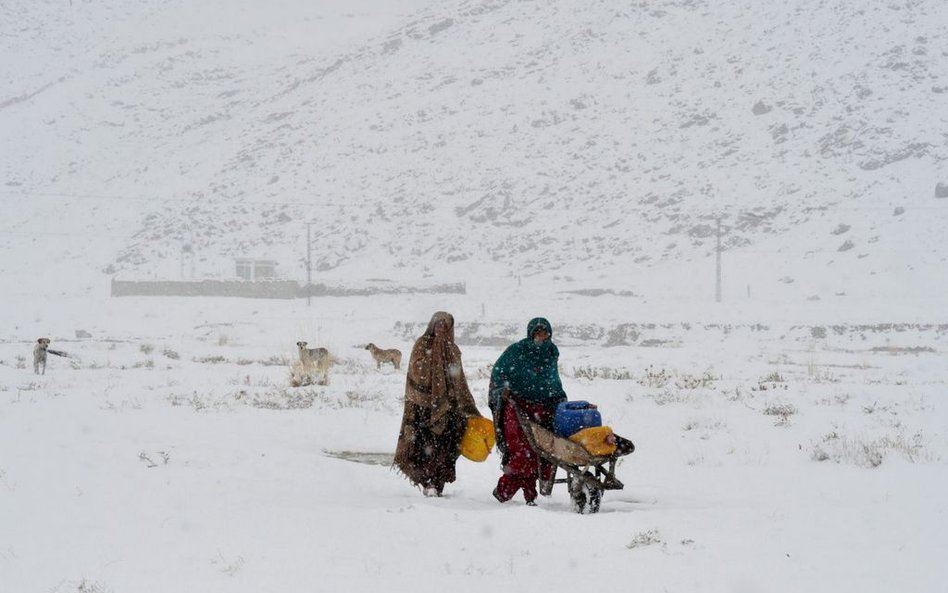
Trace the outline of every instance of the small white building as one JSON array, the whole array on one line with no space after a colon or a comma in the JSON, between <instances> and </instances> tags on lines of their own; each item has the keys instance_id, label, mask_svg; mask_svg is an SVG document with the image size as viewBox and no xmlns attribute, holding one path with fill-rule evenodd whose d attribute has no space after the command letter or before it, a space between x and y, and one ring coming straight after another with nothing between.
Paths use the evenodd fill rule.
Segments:
<instances>
[{"instance_id":1,"label":"small white building","mask_svg":"<svg viewBox=\"0 0 948 593\"><path fill-rule=\"evenodd\" d=\"M276 272L277 262L272 260L254 259L239 258L235 260L237 277L243 280L250 281L272 280L276 279Z\"/></svg>"}]
</instances>

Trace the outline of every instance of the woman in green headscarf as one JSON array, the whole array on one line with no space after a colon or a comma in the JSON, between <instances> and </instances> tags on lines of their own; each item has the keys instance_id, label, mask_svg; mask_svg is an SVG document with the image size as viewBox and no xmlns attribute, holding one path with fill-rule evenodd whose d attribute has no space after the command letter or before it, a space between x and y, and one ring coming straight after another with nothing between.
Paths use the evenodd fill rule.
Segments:
<instances>
[{"instance_id":1,"label":"woman in green headscarf","mask_svg":"<svg viewBox=\"0 0 948 593\"><path fill-rule=\"evenodd\" d=\"M540 493L549 496L555 472L554 466L540 459L527 440L512 404L529 418L551 430L557 404L567 399L558 372L559 350L552 341L552 327L546 319L537 316L528 323L527 337L509 346L495 363L491 376L489 404L494 416L498 448L503 454L503 472L493 493L500 502L507 502L522 488L527 505L534 505L537 494L537 478L541 480Z\"/></svg>"}]
</instances>

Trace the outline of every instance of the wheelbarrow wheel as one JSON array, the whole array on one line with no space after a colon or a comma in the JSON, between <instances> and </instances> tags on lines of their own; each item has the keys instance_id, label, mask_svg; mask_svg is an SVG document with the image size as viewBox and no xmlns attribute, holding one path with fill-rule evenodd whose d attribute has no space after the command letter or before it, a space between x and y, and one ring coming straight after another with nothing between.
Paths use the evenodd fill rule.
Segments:
<instances>
[{"instance_id":1,"label":"wheelbarrow wheel","mask_svg":"<svg viewBox=\"0 0 948 593\"><path fill-rule=\"evenodd\" d=\"M602 496L602 490L598 488L589 488L587 494L587 510L586 512L590 514L599 512Z\"/></svg>"},{"instance_id":2,"label":"wheelbarrow wheel","mask_svg":"<svg viewBox=\"0 0 948 593\"><path fill-rule=\"evenodd\" d=\"M597 513L600 507L602 492L600 488L591 486L577 474L570 475L568 484L573 510L580 514L588 514ZM591 472L585 472L585 476L592 477Z\"/></svg>"},{"instance_id":3,"label":"wheelbarrow wheel","mask_svg":"<svg viewBox=\"0 0 948 593\"><path fill-rule=\"evenodd\" d=\"M587 501L585 490L580 479L576 475L571 475L568 484L569 493L573 509L576 513L583 514L585 510Z\"/></svg>"}]
</instances>

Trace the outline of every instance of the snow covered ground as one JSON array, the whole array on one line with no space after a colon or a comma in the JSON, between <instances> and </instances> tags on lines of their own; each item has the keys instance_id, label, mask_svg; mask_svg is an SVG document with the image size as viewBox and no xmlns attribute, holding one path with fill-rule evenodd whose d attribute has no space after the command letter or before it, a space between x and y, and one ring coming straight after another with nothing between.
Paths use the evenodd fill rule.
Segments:
<instances>
[{"instance_id":1,"label":"snow covered ground","mask_svg":"<svg viewBox=\"0 0 948 593\"><path fill-rule=\"evenodd\" d=\"M627 313L620 297L546 297L526 292L488 301L484 295L356 297L295 302L236 299L82 298L46 297L16 302L3 312L0 365L0 590L13 592L324 591L476 591L514 580L519 591L564 591L579 587L650 591L940 591L944 574L948 442L943 364L946 325L807 325L753 320L684 318L650 325L647 312ZM368 341L407 352L416 331L439 308L455 313L468 377L484 414L488 367L532 315L548 315L561 350L562 375L570 397L598 402L607 422L639 447L616 470L626 489L606 493L599 515L575 515L562 484L532 509L519 498L500 506L490 495L500 471L496 453L481 465L459 459L459 477L442 499L426 499L375 455L361 457L376 464L346 460L354 454L392 454L397 434L404 375L389 368L378 371L362 345ZM329 347L338 360L328 386L289 387L289 368L298 339ZM46 375L33 375L30 354L33 334L48 334L72 359L51 357Z\"/></svg>"}]
</instances>

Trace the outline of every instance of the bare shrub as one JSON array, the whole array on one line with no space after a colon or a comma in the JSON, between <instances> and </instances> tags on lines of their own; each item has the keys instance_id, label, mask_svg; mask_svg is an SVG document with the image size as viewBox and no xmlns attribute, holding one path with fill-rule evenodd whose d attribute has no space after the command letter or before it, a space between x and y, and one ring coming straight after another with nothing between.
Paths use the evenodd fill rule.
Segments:
<instances>
[{"instance_id":1,"label":"bare shrub","mask_svg":"<svg viewBox=\"0 0 948 593\"><path fill-rule=\"evenodd\" d=\"M699 428L701 425L699 421L695 420L691 420L681 427L683 431L690 431Z\"/></svg>"},{"instance_id":2,"label":"bare shrub","mask_svg":"<svg viewBox=\"0 0 948 593\"><path fill-rule=\"evenodd\" d=\"M831 397L825 397L815 402L822 405L835 405L844 406L850 400L852 396L847 393L839 393L841 394L836 394Z\"/></svg>"},{"instance_id":3,"label":"bare shrub","mask_svg":"<svg viewBox=\"0 0 948 593\"><path fill-rule=\"evenodd\" d=\"M778 418L774 425L780 426L787 425L790 416L797 414L798 410L791 404L783 403L768 405L763 411L763 415L774 416Z\"/></svg>"},{"instance_id":4,"label":"bare shrub","mask_svg":"<svg viewBox=\"0 0 948 593\"><path fill-rule=\"evenodd\" d=\"M573 367L573 375L575 378L592 380L596 379L617 380L630 380L634 379L633 373L626 369L615 369L607 367L595 367L588 365L585 367Z\"/></svg>"},{"instance_id":5,"label":"bare shrub","mask_svg":"<svg viewBox=\"0 0 948 593\"><path fill-rule=\"evenodd\" d=\"M334 409L360 408L375 409L390 409L385 400L385 392L378 390L365 391L359 390L349 390L342 394L325 390L311 386L307 386L300 388L273 385L262 391L256 391L241 389L234 393L233 398L238 401L245 401L254 407L267 409L282 410L304 409L314 407Z\"/></svg>"},{"instance_id":6,"label":"bare shrub","mask_svg":"<svg viewBox=\"0 0 948 593\"><path fill-rule=\"evenodd\" d=\"M225 559L223 555L218 552L218 558L212 560L210 564L217 566L222 573L232 577L242 568L246 561L242 556L237 556L237 558L233 560Z\"/></svg>"},{"instance_id":7,"label":"bare shrub","mask_svg":"<svg viewBox=\"0 0 948 593\"><path fill-rule=\"evenodd\" d=\"M247 375L231 377L228 382L232 385L239 385L261 387L268 387L273 385L272 380L266 376L252 376L248 374Z\"/></svg>"},{"instance_id":8,"label":"bare shrub","mask_svg":"<svg viewBox=\"0 0 948 593\"><path fill-rule=\"evenodd\" d=\"M313 367L304 365L301 362L297 361L290 366L289 373L289 384L293 387L299 387L311 385L328 385L329 381L328 372L322 372L317 370Z\"/></svg>"},{"instance_id":9,"label":"bare shrub","mask_svg":"<svg viewBox=\"0 0 948 593\"><path fill-rule=\"evenodd\" d=\"M258 360L258 363L263 366L286 366L290 363L289 359L285 356L278 356L274 355L264 359Z\"/></svg>"},{"instance_id":10,"label":"bare shrub","mask_svg":"<svg viewBox=\"0 0 948 593\"><path fill-rule=\"evenodd\" d=\"M250 405L257 408L284 410L311 408L320 396L319 392L313 389L290 389L278 386L273 386L263 392L250 396L249 401ZM241 391L234 397L241 400L243 396L247 396L246 392Z\"/></svg>"},{"instance_id":11,"label":"bare shrub","mask_svg":"<svg viewBox=\"0 0 948 593\"><path fill-rule=\"evenodd\" d=\"M77 593L108 593L109 589L100 583L96 582L90 582L85 579L82 579L76 589Z\"/></svg>"},{"instance_id":12,"label":"bare shrub","mask_svg":"<svg viewBox=\"0 0 948 593\"><path fill-rule=\"evenodd\" d=\"M689 431L696 430L700 428L719 430L727 427L727 421L723 419L719 419L707 421L692 419L682 426L682 431ZM701 438L708 438L704 436Z\"/></svg>"},{"instance_id":13,"label":"bare shrub","mask_svg":"<svg viewBox=\"0 0 948 593\"><path fill-rule=\"evenodd\" d=\"M655 370L652 365L649 365L644 374L637 382L641 385L652 388L661 388L668 384L672 377L671 373L664 369Z\"/></svg>"},{"instance_id":14,"label":"bare shrub","mask_svg":"<svg viewBox=\"0 0 948 593\"><path fill-rule=\"evenodd\" d=\"M220 396L212 394L199 394L196 391L189 395L181 394L171 394L166 399L170 402L172 406L188 406L197 411L214 411L231 410L232 406L228 396Z\"/></svg>"},{"instance_id":15,"label":"bare shrub","mask_svg":"<svg viewBox=\"0 0 948 593\"><path fill-rule=\"evenodd\" d=\"M101 583L82 578L77 582L63 582L54 589L49 589L50 593L111 593L112 590L105 585Z\"/></svg>"},{"instance_id":16,"label":"bare shrub","mask_svg":"<svg viewBox=\"0 0 948 593\"><path fill-rule=\"evenodd\" d=\"M377 409L387 407L384 402L384 393L378 390L370 392L354 391L350 390L345 393L345 399L342 403L342 407L370 408Z\"/></svg>"},{"instance_id":17,"label":"bare shrub","mask_svg":"<svg viewBox=\"0 0 948 593\"><path fill-rule=\"evenodd\" d=\"M866 406L866 405L862 406L863 412L867 414L873 414L879 411L886 412L890 410L890 406L879 406L878 402L874 402L870 405Z\"/></svg>"},{"instance_id":18,"label":"bare shrub","mask_svg":"<svg viewBox=\"0 0 948 593\"><path fill-rule=\"evenodd\" d=\"M816 360L811 358L807 363L807 373L809 378L816 383L836 383L840 380L827 370L821 367Z\"/></svg>"},{"instance_id":19,"label":"bare shrub","mask_svg":"<svg viewBox=\"0 0 948 593\"><path fill-rule=\"evenodd\" d=\"M759 379L756 387L752 388L752 390L761 391L766 391L779 389L788 390L789 386L784 382L784 378L777 372L775 371Z\"/></svg>"},{"instance_id":20,"label":"bare shrub","mask_svg":"<svg viewBox=\"0 0 948 593\"><path fill-rule=\"evenodd\" d=\"M110 400L105 401L101 407L101 409L105 410L118 412L126 409L139 410L143 409L143 404L138 400L134 398L123 400L117 404Z\"/></svg>"},{"instance_id":21,"label":"bare shrub","mask_svg":"<svg viewBox=\"0 0 948 593\"><path fill-rule=\"evenodd\" d=\"M675 386L681 389L697 389L711 387L716 378L710 370L698 375L693 375L685 373L681 373L675 382Z\"/></svg>"},{"instance_id":22,"label":"bare shrub","mask_svg":"<svg viewBox=\"0 0 948 593\"><path fill-rule=\"evenodd\" d=\"M691 390L686 390L666 388L658 392L647 394L656 404L660 406L675 403L688 403L693 402L695 398Z\"/></svg>"},{"instance_id":23,"label":"bare shrub","mask_svg":"<svg viewBox=\"0 0 948 593\"><path fill-rule=\"evenodd\" d=\"M716 378L710 370L698 375L693 375L686 373L674 373L665 369L656 370L650 365L644 375L636 380L640 385L647 387L661 389L661 391L647 394L658 405L663 405L671 403L687 403L695 401L696 396L693 392L701 388L711 387Z\"/></svg>"},{"instance_id":24,"label":"bare shrub","mask_svg":"<svg viewBox=\"0 0 948 593\"><path fill-rule=\"evenodd\" d=\"M742 402L749 397L753 397L753 393L744 393L742 390L740 385L736 385L731 389L723 389L721 392L728 401L733 402Z\"/></svg>"},{"instance_id":25,"label":"bare shrub","mask_svg":"<svg viewBox=\"0 0 948 593\"><path fill-rule=\"evenodd\" d=\"M664 541L657 529L653 529L643 532L637 533L633 538L630 543L626 544L626 549L631 549L658 544L664 545Z\"/></svg>"},{"instance_id":26,"label":"bare shrub","mask_svg":"<svg viewBox=\"0 0 948 593\"><path fill-rule=\"evenodd\" d=\"M139 346L139 348L140 352L146 355L150 355L154 350L154 346L150 344L144 343Z\"/></svg>"},{"instance_id":27,"label":"bare shrub","mask_svg":"<svg viewBox=\"0 0 948 593\"><path fill-rule=\"evenodd\" d=\"M138 458L145 463L147 468L157 467L160 465L166 465L170 460L170 455L164 451L159 451L152 455L147 454L145 451L140 451Z\"/></svg>"},{"instance_id":28,"label":"bare shrub","mask_svg":"<svg viewBox=\"0 0 948 593\"><path fill-rule=\"evenodd\" d=\"M216 364L226 362L226 358L221 355L210 355L202 357L195 357L191 360L196 363L211 364Z\"/></svg>"},{"instance_id":29,"label":"bare shrub","mask_svg":"<svg viewBox=\"0 0 948 593\"><path fill-rule=\"evenodd\" d=\"M913 463L928 461L937 461L937 457L925 452L921 430L907 438L901 431L894 436L885 436L873 439L862 439L843 436L834 431L826 434L819 442L812 444L811 459L818 461L833 461L837 463L846 462L860 467L873 468L880 466L889 452L898 453L905 459Z\"/></svg>"},{"instance_id":30,"label":"bare shrub","mask_svg":"<svg viewBox=\"0 0 948 593\"><path fill-rule=\"evenodd\" d=\"M175 351L165 347L162 351L162 355L169 359L176 360L180 358L179 354Z\"/></svg>"}]
</instances>

